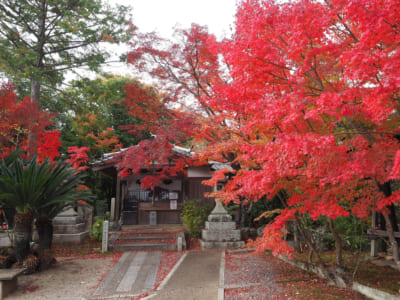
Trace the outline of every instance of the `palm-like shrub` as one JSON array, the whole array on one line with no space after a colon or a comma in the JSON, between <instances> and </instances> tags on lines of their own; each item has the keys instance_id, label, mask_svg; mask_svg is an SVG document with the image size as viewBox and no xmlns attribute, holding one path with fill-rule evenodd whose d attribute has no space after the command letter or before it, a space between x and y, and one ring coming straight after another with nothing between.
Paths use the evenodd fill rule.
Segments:
<instances>
[{"instance_id":1,"label":"palm-like shrub","mask_svg":"<svg viewBox=\"0 0 400 300\"><path fill-rule=\"evenodd\" d=\"M17 258L20 262L26 256L29 251L29 244L31 236L33 218L36 217L37 221L36 223L39 235L39 246L41 250L50 248L52 239L52 224L51 220L67 206L72 204L76 204L76 200L89 200L91 195L86 191L78 191L75 187L82 181L83 175L79 174L75 174L76 170L72 169L69 164L62 162L52 164L48 159L39 165L36 158L24 161L18 157L11 160L3 160L0 164L0 202L5 205L16 208L16 213L14 219L14 245Z\"/></svg>"}]
</instances>

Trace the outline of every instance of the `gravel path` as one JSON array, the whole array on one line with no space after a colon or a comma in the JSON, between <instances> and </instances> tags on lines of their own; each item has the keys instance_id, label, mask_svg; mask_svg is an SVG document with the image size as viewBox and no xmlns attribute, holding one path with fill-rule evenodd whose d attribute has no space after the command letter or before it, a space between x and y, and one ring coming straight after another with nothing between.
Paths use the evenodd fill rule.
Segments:
<instances>
[{"instance_id":1,"label":"gravel path","mask_svg":"<svg viewBox=\"0 0 400 300\"><path fill-rule=\"evenodd\" d=\"M254 299L288 299L283 297L284 293L281 285L277 283L277 276L271 264L261 255L257 255L252 253L232 254L227 253L225 257L225 300Z\"/></svg>"},{"instance_id":2,"label":"gravel path","mask_svg":"<svg viewBox=\"0 0 400 300\"><path fill-rule=\"evenodd\" d=\"M227 253L225 259L225 300L265 300L274 299L297 300L341 300L345 299L360 300L366 298L355 292L327 285L325 281L319 278L314 274L309 274L281 261L270 254L261 254L249 253L231 254Z\"/></svg>"},{"instance_id":3,"label":"gravel path","mask_svg":"<svg viewBox=\"0 0 400 300\"><path fill-rule=\"evenodd\" d=\"M64 300L82 299L82 297L90 296L114 264L114 258L110 256L106 256L101 258L69 259L58 259L58 263L50 269L30 275L23 275L18 278L18 286L17 290L4 299L17 300L21 299L38 300L42 300L66 299Z\"/></svg>"}]
</instances>

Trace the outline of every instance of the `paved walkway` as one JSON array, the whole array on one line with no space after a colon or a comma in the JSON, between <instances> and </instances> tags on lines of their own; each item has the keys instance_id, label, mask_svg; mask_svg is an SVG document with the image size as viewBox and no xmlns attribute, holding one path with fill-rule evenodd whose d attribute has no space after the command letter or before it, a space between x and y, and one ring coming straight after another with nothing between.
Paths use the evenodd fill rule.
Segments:
<instances>
[{"instance_id":1,"label":"paved walkway","mask_svg":"<svg viewBox=\"0 0 400 300\"><path fill-rule=\"evenodd\" d=\"M155 296L148 298L154 300L187 300L191 299L202 300L217 300L218 296L220 281L220 269L221 251L192 251L187 253L186 257L164 286L160 286L161 288Z\"/></svg>"},{"instance_id":2,"label":"paved walkway","mask_svg":"<svg viewBox=\"0 0 400 300\"><path fill-rule=\"evenodd\" d=\"M141 251L137 252L125 252L120 259L93 294L94 297L105 297L110 296L121 297L125 297L133 295L138 295L152 290L155 284L157 272L161 257L161 251L151 252L146 252Z\"/></svg>"},{"instance_id":3,"label":"paved walkway","mask_svg":"<svg viewBox=\"0 0 400 300\"><path fill-rule=\"evenodd\" d=\"M157 272L161 257L161 252L148 252L140 251L138 252L126 252L120 259L93 294L93 299L107 298L118 299L124 299L145 293L150 295L145 299L160 300L165 300L169 299L180 300L194 299L199 300L217 300L219 295L223 297L223 289L220 288L221 251L192 251L185 253L177 264L167 277L161 284L155 292L153 290L156 280Z\"/></svg>"}]
</instances>

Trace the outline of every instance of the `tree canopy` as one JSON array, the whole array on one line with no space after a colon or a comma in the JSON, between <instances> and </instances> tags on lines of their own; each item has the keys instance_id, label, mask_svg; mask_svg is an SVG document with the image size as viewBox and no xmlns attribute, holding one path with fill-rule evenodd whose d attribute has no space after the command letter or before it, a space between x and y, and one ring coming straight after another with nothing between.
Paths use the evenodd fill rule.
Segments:
<instances>
[{"instance_id":1,"label":"tree canopy","mask_svg":"<svg viewBox=\"0 0 400 300\"><path fill-rule=\"evenodd\" d=\"M31 81L31 101L38 103L40 95L40 87L44 84L54 87L64 79L65 72L82 66L95 70L109 56L104 48L99 47L100 43L105 42L116 43L126 41L127 37L127 31L130 26L126 6L111 6L99 0L81 0L56 1L50 0L30 1L24 0L20 1L6 0L1 2L0 7L0 64L5 72L16 82L23 79Z\"/></svg>"},{"instance_id":2,"label":"tree canopy","mask_svg":"<svg viewBox=\"0 0 400 300\"><path fill-rule=\"evenodd\" d=\"M224 41L225 58L230 66L231 84L218 87L218 97L212 103L217 109L226 111L240 127L241 145L237 161L243 166L221 196L228 200L271 198L278 194L286 206L285 210L264 232L260 247L286 252L290 249L278 239L287 221L308 215L314 219L324 215L331 219L352 214L362 218L368 217L373 210L384 211L387 228L395 225L388 217L387 206L399 201L398 191L393 194L385 188L390 180L399 178L395 158L400 147L397 138L399 125L398 98L399 90L398 69L392 67L398 64L399 45L397 24L400 16L395 1L301 1L279 4L272 1L248 1L239 4L236 19L236 31L232 40Z\"/></svg>"},{"instance_id":3,"label":"tree canopy","mask_svg":"<svg viewBox=\"0 0 400 300\"><path fill-rule=\"evenodd\" d=\"M398 78L399 50L398 27L400 15L396 1L386 0L369 1L365 0L349 1L333 0L280 3L273 1L246 0L238 4L234 36L219 43L201 27L194 25L188 30L177 30L181 42L168 44L153 34L141 35L133 44L129 58L134 65L167 83L166 90L174 101L191 93L209 116L199 122L195 136L199 141L203 139L207 147L203 152L203 158L211 158L230 162L234 170L224 190L216 194L227 202L245 203L264 198L272 199L278 195L285 207L274 223L267 226L263 238L258 242L259 249L271 248L277 253L290 253L291 249L281 238L288 221L301 222L304 215L316 219L323 215L331 222L340 216L354 215L360 218L367 218L373 210L383 212L388 232L397 226L389 209L399 198L399 191L391 191L390 181L399 178L400 160L398 139L399 115L399 83ZM229 174L227 170L220 170L208 184L213 185ZM221 68L220 62L226 63L228 73ZM389 233L391 242L395 245L396 241Z\"/></svg>"}]
</instances>

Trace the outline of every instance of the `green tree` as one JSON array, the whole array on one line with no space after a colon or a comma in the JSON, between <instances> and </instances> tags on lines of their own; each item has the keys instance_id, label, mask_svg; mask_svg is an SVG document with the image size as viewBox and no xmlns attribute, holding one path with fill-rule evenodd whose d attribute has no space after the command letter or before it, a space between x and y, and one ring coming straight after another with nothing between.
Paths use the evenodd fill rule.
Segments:
<instances>
[{"instance_id":1,"label":"green tree","mask_svg":"<svg viewBox=\"0 0 400 300\"><path fill-rule=\"evenodd\" d=\"M29 253L29 244L32 233L32 226L33 218L36 216L39 235L39 244L41 249L50 248L52 232L51 219L64 209L68 205L75 204L77 200L86 200L90 199L90 194L86 189L80 190L75 189L81 181L84 175L76 174L76 170L72 169L69 164L62 162L51 164L49 160L45 160L42 164L38 164L36 158L26 161L22 160L18 157L13 156L11 159L4 159L0 164L0 200L3 205L9 207L13 207L17 210L14 219L14 245L17 258L20 262ZM44 226L51 227L46 229Z\"/></svg>"},{"instance_id":2,"label":"green tree","mask_svg":"<svg viewBox=\"0 0 400 300\"><path fill-rule=\"evenodd\" d=\"M71 82L71 87L67 88L58 98L58 102L63 104L66 114L60 116L64 121L64 128L62 128L62 135L64 143L63 147L78 145L91 147L91 156L98 158L102 151L110 152L114 149L103 149L99 147L101 143L95 144L108 127L113 129L113 133L122 144L123 148L136 144L140 140L136 137L120 127L130 125L140 122L138 118L132 117L129 113L129 106L125 103L126 95L126 91L123 87L128 84L141 85L138 81L132 78L108 74L103 74L94 80L85 78ZM68 112L72 111L73 115Z\"/></svg>"},{"instance_id":3,"label":"green tree","mask_svg":"<svg viewBox=\"0 0 400 300\"><path fill-rule=\"evenodd\" d=\"M64 76L67 70L73 70L83 66L95 71L109 56L106 50L100 46L103 42L114 43L123 42L128 39L128 29L133 27L126 21L130 18L127 14L128 8L124 6L111 6L100 0L39 0L35 1L25 0L16 1L12 0L3 0L0 4L0 65L7 74L16 82L23 82L30 81L31 102L39 104L42 85L54 87L64 80Z\"/></svg>"},{"instance_id":4,"label":"green tree","mask_svg":"<svg viewBox=\"0 0 400 300\"><path fill-rule=\"evenodd\" d=\"M91 161L101 159L102 154L119 150L119 148L136 145L141 139L151 137L146 130L139 136L131 134L120 126L139 125L144 122L140 117L131 115L130 111L132 102L139 103L143 96L142 91L152 94L157 93L153 88L149 87L130 77L121 76L110 74L103 74L94 80L86 78L70 82L71 86L57 96L57 103L63 112L58 115L59 122L63 144L61 151L65 153L68 146L83 146L90 147L89 156ZM107 210L105 206L109 199L115 195L115 181L100 173L88 170L85 182L97 196L94 209L96 213ZM130 91L137 91L127 101L127 90L128 86Z\"/></svg>"}]
</instances>

